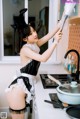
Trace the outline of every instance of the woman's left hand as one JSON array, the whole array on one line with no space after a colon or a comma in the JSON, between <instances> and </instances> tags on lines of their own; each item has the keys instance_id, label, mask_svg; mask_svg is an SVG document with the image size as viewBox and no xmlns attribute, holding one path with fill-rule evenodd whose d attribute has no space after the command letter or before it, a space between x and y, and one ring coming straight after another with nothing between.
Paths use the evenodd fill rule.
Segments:
<instances>
[{"instance_id":1,"label":"woman's left hand","mask_svg":"<svg viewBox=\"0 0 80 119\"><path fill-rule=\"evenodd\" d=\"M54 38L56 42L59 42L62 37L62 32L60 28L56 34L55 34Z\"/></svg>"}]
</instances>

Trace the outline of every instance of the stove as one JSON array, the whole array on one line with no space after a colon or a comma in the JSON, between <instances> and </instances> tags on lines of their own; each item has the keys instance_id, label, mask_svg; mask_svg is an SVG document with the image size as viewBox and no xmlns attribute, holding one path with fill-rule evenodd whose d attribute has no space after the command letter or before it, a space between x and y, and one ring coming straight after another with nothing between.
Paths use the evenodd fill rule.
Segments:
<instances>
[{"instance_id":1,"label":"stove","mask_svg":"<svg viewBox=\"0 0 80 119\"><path fill-rule=\"evenodd\" d=\"M55 88L59 85L57 84L53 81L48 78L47 75L48 74L40 74L41 79L44 89L49 88ZM73 77L69 74L49 74L58 80L63 84L70 83L73 79Z\"/></svg>"}]
</instances>

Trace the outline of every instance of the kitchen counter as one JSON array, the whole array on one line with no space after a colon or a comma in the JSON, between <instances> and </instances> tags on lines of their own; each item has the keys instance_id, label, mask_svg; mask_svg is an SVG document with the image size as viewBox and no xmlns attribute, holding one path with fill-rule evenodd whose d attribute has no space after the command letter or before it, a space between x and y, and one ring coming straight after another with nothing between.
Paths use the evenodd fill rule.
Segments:
<instances>
[{"instance_id":1,"label":"kitchen counter","mask_svg":"<svg viewBox=\"0 0 80 119\"><path fill-rule=\"evenodd\" d=\"M52 74L61 74L59 73L63 74L67 73L63 66L64 65L48 65L44 66L46 65L42 66L44 65L40 66L39 72L38 76L37 74L37 81L35 85L35 88L36 102L38 114L39 119L69 119L68 115L66 113L65 109L55 108L52 106L54 105L44 102L44 100L50 100L49 93L56 93L56 89L44 89L41 81L40 76L39 74L45 74L43 73Z\"/></svg>"}]
</instances>

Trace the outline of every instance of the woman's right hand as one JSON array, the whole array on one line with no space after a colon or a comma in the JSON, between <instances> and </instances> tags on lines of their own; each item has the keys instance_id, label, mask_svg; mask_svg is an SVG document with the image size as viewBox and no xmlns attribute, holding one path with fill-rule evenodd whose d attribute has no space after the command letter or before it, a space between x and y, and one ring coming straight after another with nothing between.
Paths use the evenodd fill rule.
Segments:
<instances>
[{"instance_id":1,"label":"woman's right hand","mask_svg":"<svg viewBox=\"0 0 80 119\"><path fill-rule=\"evenodd\" d=\"M61 40L62 36L62 32L60 28L55 35L54 38L55 40L53 41L57 43Z\"/></svg>"}]
</instances>

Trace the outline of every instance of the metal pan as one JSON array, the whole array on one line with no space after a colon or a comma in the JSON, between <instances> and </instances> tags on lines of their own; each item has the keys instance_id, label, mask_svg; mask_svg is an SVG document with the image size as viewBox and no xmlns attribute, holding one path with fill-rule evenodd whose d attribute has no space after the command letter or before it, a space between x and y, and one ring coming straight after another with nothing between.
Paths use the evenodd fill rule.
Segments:
<instances>
[{"instance_id":1,"label":"metal pan","mask_svg":"<svg viewBox=\"0 0 80 119\"><path fill-rule=\"evenodd\" d=\"M59 85L56 89L57 91L57 95L60 101L61 101L68 104L73 105L79 105L80 103L80 84L78 84L78 83L74 81L69 84L61 84L61 82L50 75L48 75L48 78L52 80L58 84Z\"/></svg>"},{"instance_id":2,"label":"metal pan","mask_svg":"<svg viewBox=\"0 0 80 119\"><path fill-rule=\"evenodd\" d=\"M80 105L78 106L72 106L67 108L66 111L66 112L71 119L80 119Z\"/></svg>"}]
</instances>

